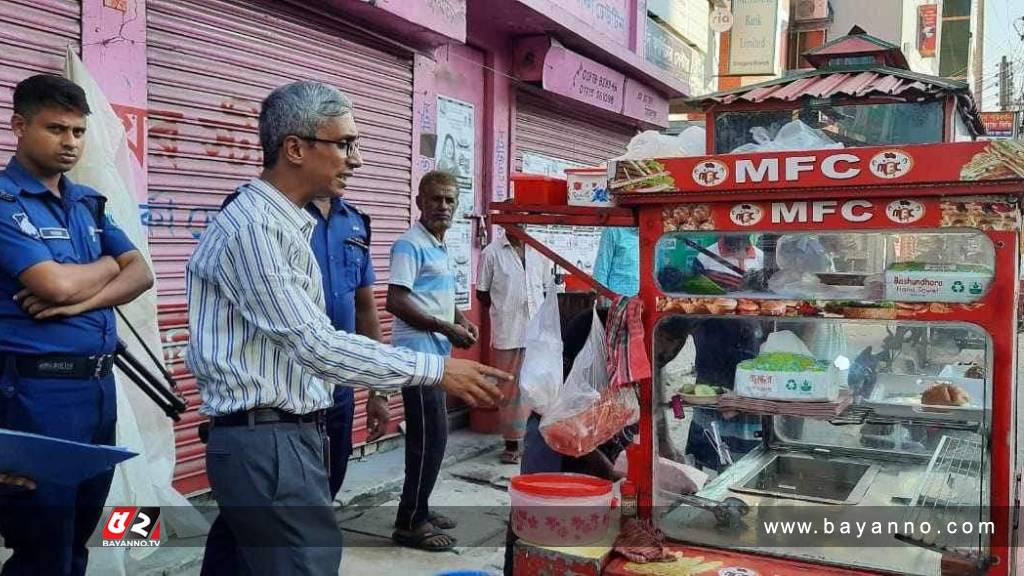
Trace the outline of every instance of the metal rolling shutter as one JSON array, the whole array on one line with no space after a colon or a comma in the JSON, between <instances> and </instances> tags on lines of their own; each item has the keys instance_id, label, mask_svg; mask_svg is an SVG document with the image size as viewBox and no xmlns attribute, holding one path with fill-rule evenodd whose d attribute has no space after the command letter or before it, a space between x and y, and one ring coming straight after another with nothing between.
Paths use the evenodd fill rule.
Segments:
<instances>
[{"instance_id":1,"label":"metal rolling shutter","mask_svg":"<svg viewBox=\"0 0 1024 576\"><path fill-rule=\"evenodd\" d=\"M76 51L80 51L81 39L81 6L77 0L2 0L0 4L0 53L2 57L0 68L0 166L5 165L13 154L16 144L14 136L10 129L10 121L12 113L12 96L15 85L26 77L40 73L62 74L67 47L71 45Z\"/></svg>"},{"instance_id":2,"label":"metal rolling shutter","mask_svg":"<svg viewBox=\"0 0 1024 576\"><path fill-rule=\"evenodd\" d=\"M623 154L629 141L637 131L632 126L601 121L590 118L579 112L557 106L532 93L521 90L517 93L515 135L515 161L516 170L522 169L522 151L528 151L592 166L596 166Z\"/></svg>"},{"instance_id":3,"label":"metal rolling shutter","mask_svg":"<svg viewBox=\"0 0 1024 576\"><path fill-rule=\"evenodd\" d=\"M333 84L349 94L356 108L365 165L351 182L347 197L374 218L372 253L379 282L375 290L382 307L386 289L389 247L411 221L412 60L409 54L398 54L375 46L372 41L326 15L270 1L229 2L221 0L148 0L149 143L149 233L158 285L160 325L165 343L165 358L190 400L191 409L176 430L178 459L175 474L176 486L186 494L207 488L203 446L197 441L196 428L201 419L195 410L200 402L194 379L184 366L183 353L188 340L184 266L208 220L215 215L224 197L241 183L259 173L261 157L256 129L260 101L275 87L294 80L313 79ZM365 392L357 394L356 442L365 439ZM401 419L401 402L393 408L395 426ZM390 318L382 318L386 335L390 330Z\"/></svg>"}]
</instances>

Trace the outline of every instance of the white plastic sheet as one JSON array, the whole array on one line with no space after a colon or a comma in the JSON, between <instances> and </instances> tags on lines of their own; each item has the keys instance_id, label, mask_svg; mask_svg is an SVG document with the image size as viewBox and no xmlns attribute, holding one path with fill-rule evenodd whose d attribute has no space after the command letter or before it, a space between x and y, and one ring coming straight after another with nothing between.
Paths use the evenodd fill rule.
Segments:
<instances>
[{"instance_id":1,"label":"white plastic sheet","mask_svg":"<svg viewBox=\"0 0 1024 576\"><path fill-rule=\"evenodd\" d=\"M141 455L117 466L106 506L160 506L163 535L176 534L185 538L208 532L209 524L171 484L175 457L174 437L171 421L133 384L115 371L117 384L117 443ZM123 125L82 61L69 48L65 68L65 75L85 90L92 113L88 119L83 156L69 176L75 181L98 190L107 197L106 211L120 226L152 267L146 234L142 226L131 173L131 160ZM152 288L134 301L120 307L150 348L160 357L162 350L157 321L156 291ZM91 549L87 573L107 576L126 573L128 554L137 559L147 557L154 548L107 548ZM117 331L131 353L156 372L143 348L119 318ZM96 531L102 530L103 519Z\"/></svg>"}]
</instances>

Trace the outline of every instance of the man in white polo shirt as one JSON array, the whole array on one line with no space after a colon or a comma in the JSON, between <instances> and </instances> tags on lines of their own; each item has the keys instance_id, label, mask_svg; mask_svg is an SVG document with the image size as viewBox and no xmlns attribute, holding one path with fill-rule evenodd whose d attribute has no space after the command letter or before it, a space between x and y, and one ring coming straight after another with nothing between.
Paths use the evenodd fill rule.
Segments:
<instances>
[{"instance_id":1,"label":"man in white polo shirt","mask_svg":"<svg viewBox=\"0 0 1024 576\"><path fill-rule=\"evenodd\" d=\"M524 404L518 385L518 375L524 358L526 325L540 307L545 297L545 288L553 283L552 262L516 238L505 234L501 235L482 251L477 289L478 299L489 312L491 331L491 350L490 361L492 365L515 376L515 380L506 382L503 387L503 400L499 408L500 431L505 442L505 449L501 455L501 462L509 464L518 464L521 454L521 442L525 434L526 422L531 409Z\"/></svg>"},{"instance_id":2,"label":"man in white polo shirt","mask_svg":"<svg viewBox=\"0 0 1024 576\"><path fill-rule=\"evenodd\" d=\"M470 348L478 338L478 328L467 320L455 306L455 282L444 238L458 209L458 194L455 177L448 172L432 171L422 177L415 202L421 213L420 219L396 241L391 250L391 266L386 309L395 316L392 340L393 345L445 357L450 356L452 347ZM430 551L449 550L456 541L442 530L456 527L452 519L430 512L428 502L438 475L446 447L448 428L445 393L439 388L420 387L415 391L403 389L406 429L405 461L406 475L393 538L398 544Z\"/></svg>"}]
</instances>

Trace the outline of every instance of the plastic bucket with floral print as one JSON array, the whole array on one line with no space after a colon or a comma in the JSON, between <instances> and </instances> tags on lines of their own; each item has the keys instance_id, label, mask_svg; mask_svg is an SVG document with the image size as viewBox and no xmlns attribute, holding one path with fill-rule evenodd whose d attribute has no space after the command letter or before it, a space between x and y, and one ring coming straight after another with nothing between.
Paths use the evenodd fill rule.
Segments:
<instances>
[{"instance_id":1,"label":"plastic bucket with floral print","mask_svg":"<svg viewBox=\"0 0 1024 576\"><path fill-rule=\"evenodd\" d=\"M601 541L606 535L609 527L613 496L612 482L587 475L564 473L524 474L512 478L509 491L512 508L512 529L518 537L528 542L543 546L585 546Z\"/></svg>"}]
</instances>

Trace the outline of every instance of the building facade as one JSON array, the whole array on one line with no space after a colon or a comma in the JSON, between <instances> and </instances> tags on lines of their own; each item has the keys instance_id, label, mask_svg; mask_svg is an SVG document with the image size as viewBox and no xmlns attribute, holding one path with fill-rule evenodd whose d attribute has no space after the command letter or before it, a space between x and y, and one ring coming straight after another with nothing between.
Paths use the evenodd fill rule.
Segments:
<instances>
[{"instance_id":1,"label":"building facade","mask_svg":"<svg viewBox=\"0 0 1024 576\"><path fill-rule=\"evenodd\" d=\"M982 59L984 23L984 0L732 0L733 29L720 35L719 78L717 89L726 90L757 83L791 70L805 70L811 67L802 57L805 52L847 34L855 25L873 36L899 46L905 55L912 71L969 82L976 94L982 89Z\"/></svg>"},{"instance_id":2,"label":"building facade","mask_svg":"<svg viewBox=\"0 0 1024 576\"><path fill-rule=\"evenodd\" d=\"M188 340L184 267L206 225L235 186L259 173L261 159L256 129L260 102L274 87L297 79L315 79L336 85L352 97L363 138L364 166L351 183L347 197L374 217L373 254L381 303L386 292L389 244L417 218L413 194L420 175L438 166L458 172L463 214L450 235L463 305L478 324L487 322L472 297L478 254L489 233L481 220L489 202L508 198L510 171L557 172L570 165L594 165L621 153L637 130L668 127L669 100L693 94L694 57L687 62L680 45L648 30L651 22L665 27L687 50L709 52L710 34L695 21L676 22L656 5L661 23L649 16L647 0L321 0L313 2L255 0L10 0L0 3L0 111L0 163L6 164L15 146L9 126L13 85L37 72L61 73L68 45L79 52L123 120L134 157L135 186L154 261L165 360L192 407L176 428L177 458L175 485L186 494L206 489L204 450L196 435L198 392L182 360ZM356 413L356 442L365 438L362 400ZM467 355L481 358L480 346ZM648 52L648 42L662 42Z\"/></svg>"}]
</instances>

